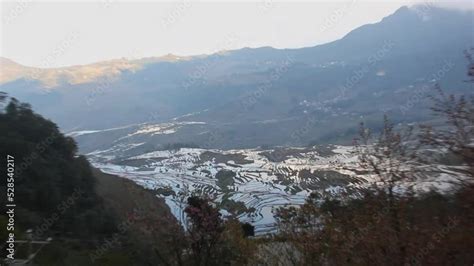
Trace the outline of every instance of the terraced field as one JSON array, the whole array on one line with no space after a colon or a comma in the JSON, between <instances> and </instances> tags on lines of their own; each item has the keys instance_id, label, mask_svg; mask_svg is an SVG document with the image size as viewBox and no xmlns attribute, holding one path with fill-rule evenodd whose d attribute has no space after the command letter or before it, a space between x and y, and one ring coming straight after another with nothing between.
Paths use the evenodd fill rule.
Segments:
<instances>
[{"instance_id":1,"label":"terraced field","mask_svg":"<svg viewBox=\"0 0 474 266\"><path fill-rule=\"evenodd\" d=\"M274 209L281 206L302 204L311 192L333 195L345 191L357 188L366 184L367 177L357 174L356 158L351 147L335 146L319 147L324 152L318 152L318 148L298 148L271 150L247 149L229 151L186 148L174 150L157 151L125 158L115 158L116 150L95 151L88 155L95 166L107 173L115 174L128 178L145 187L155 190L158 196L163 197L175 216L180 220L184 220L183 208L185 195L192 193L204 194L215 199L224 215L235 215L242 221L249 222L256 226L256 232L261 234L273 230L275 221L273 215Z\"/></svg>"}]
</instances>

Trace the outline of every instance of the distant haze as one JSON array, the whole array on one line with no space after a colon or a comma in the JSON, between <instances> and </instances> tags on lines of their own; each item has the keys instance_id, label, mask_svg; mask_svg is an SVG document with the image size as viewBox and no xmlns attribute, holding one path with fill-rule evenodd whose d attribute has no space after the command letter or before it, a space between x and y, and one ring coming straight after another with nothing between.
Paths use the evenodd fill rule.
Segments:
<instances>
[{"instance_id":1,"label":"distant haze","mask_svg":"<svg viewBox=\"0 0 474 266\"><path fill-rule=\"evenodd\" d=\"M250 47L272 46L278 48L296 48L326 43L340 38L353 29L364 24L377 22L403 5L413 5L417 1L325 1L294 3L267 1L233 3L198 3L190 1L162 2L122 2L111 0L94 2L83 2L57 3L25 1L1 2L1 55L24 65L45 68L83 64L119 58L138 58L154 56L161 56L171 53L179 55L192 55L213 53L218 51ZM439 5L466 8L472 8L472 1L454 2L450 1ZM425 4L424 8L430 8L430 4Z\"/></svg>"}]
</instances>

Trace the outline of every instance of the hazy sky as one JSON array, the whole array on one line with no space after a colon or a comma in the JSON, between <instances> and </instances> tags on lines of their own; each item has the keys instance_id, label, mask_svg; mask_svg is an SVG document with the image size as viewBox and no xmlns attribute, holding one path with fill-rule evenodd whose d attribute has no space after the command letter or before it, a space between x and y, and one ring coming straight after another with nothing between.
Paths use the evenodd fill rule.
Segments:
<instances>
[{"instance_id":1,"label":"hazy sky","mask_svg":"<svg viewBox=\"0 0 474 266\"><path fill-rule=\"evenodd\" d=\"M103 60L121 58L138 58L152 56L160 56L170 53L181 55L193 55L246 47L270 46L280 48L291 48L309 46L328 42L340 38L353 29L364 24L377 22L403 5L412 5L415 1L346 1L278 2L270 0L251 2L234 2L230 1L210 2L183 1L169 2L123 2L111 0L92 2L39 2L25 0L1 3L1 55L24 65L42 67L52 67L91 63ZM465 7L472 7L474 1L466 0L458 5Z\"/></svg>"}]
</instances>

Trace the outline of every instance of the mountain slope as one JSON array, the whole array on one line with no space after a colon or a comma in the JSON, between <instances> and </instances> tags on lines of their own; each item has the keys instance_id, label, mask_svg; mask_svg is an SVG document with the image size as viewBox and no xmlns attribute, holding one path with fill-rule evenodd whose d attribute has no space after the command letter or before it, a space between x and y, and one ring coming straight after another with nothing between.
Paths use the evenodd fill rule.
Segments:
<instances>
[{"instance_id":1,"label":"mountain slope","mask_svg":"<svg viewBox=\"0 0 474 266\"><path fill-rule=\"evenodd\" d=\"M377 23L357 28L341 39L330 43L301 49L248 48L180 60L150 61L131 71L122 71L116 76L78 84L64 83L46 91L41 83L33 80L20 79L2 85L0 89L30 102L45 115L55 119L65 131L115 128L131 125L140 133L123 139L149 142L151 146L182 142L221 148L254 147L258 145L305 145L312 141L324 142L350 139L359 121L364 120L369 123L387 112L397 121L409 122L427 120L426 96L436 81L452 92L470 92L470 85L463 83L466 62L462 51L473 46L473 13L435 8L430 9L427 17L419 15L414 9L404 7ZM175 123L184 123L172 134L148 134L139 128L152 124ZM89 145L95 137L79 137L81 147ZM214 135L225 141L211 141ZM127 136L117 133L118 138ZM189 122L200 122L199 126Z\"/></svg>"}]
</instances>

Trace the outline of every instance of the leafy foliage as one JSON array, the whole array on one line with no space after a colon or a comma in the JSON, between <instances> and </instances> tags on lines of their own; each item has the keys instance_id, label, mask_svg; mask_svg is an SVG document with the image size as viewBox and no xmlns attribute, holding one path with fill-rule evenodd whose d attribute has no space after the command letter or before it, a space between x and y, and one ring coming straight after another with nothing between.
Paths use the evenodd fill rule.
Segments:
<instances>
[{"instance_id":1,"label":"leafy foliage","mask_svg":"<svg viewBox=\"0 0 474 266\"><path fill-rule=\"evenodd\" d=\"M47 233L65 233L79 235L110 232L109 228L107 213L100 209L100 200L94 192L94 180L89 163L84 156L77 155L77 148L73 139L62 134L54 123L33 112L28 104L21 103L11 98L4 111L0 115L0 131L4 133L0 137L0 149L4 159L7 154L15 157L15 198L18 210L22 214L18 223L25 228L33 228L42 224L44 220L55 215L62 216L49 229Z\"/></svg>"},{"instance_id":2,"label":"leafy foliage","mask_svg":"<svg viewBox=\"0 0 474 266\"><path fill-rule=\"evenodd\" d=\"M185 210L189 220L187 239L190 246L190 257L186 260L193 265L223 265L236 264L241 265L250 262L254 254L255 249L252 242L245 237L253 234L253 227L249 224L242 225L238 220L234 219L224 220L216 207L212 205L208 199L200 197L193 196L188 198L188 205Z\"/></svg>"},{"instance_id":3,"label":"leafy foliage","mask_svg":"<svg viewBox=\"0 0 474 266\"><path fill-rule=\"evenodd\" d=\"M365 191L361 197L343 197L337 199L311 197L301 208L282 208L276 213L281 233L279 237L286 244L282 250L294 265L467 265L474 261L474 206L473 135L474 100L445 94L438 86L438 96L432 96L435 104L432 109L435 114L446 121L444 127L422 126L417 137L413 133L413 128L402 130L396 130L393 124L385 116L384 125L378 138L374 139L367 127L361 126L358 150L361 167L368 170L375 180L374 185ZM418 183L430 180L433 176L448 173L444 168L433 165L432 154L423 152L428 149L457 156L462 178L454 181L454 190L443 194L433 191L423 193L410 187L411 182ZM468 74L472 78L472 59Z\"/></svg>"}]
</instances>

